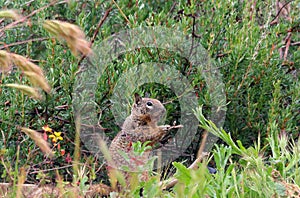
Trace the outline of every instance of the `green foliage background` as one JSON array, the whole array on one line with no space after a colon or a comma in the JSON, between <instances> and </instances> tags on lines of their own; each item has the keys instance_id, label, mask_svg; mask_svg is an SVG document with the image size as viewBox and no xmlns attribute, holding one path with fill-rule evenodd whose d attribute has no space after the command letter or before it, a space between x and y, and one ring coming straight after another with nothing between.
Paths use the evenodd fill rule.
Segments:
<instances>
[{"instance_id":1,"label":"green foliage background","mask_svg":"<svg viewBox=\"0 0 300 198\"><path fill-rule=\"evenodd\" d=\"M297 140L300 130L300 101L299 72L300 55L299 44L290 45L286 59L280 55L280 50L284 52L288 34L291 34L291 43L299 43L300 18L299 14L300 0L291 1L290 20L280 16L277 23L271 24L276 18L275 1L176 1L136 1L127 0L114 3L109 1L72 1L68 2L59 1L33 15L28 22L0 32L0 49L20 54L29 58L41 67L45 72L46 77L53 90L51 95L45 95L45 101L36 101L11 88L0 88L0 128L1 132L0 151L1 160L0 167L1 181L10 183L15 173L12 167L16 163L30 168L29 172L36 173L28 175L27 181L33 183L40 182L36 175L39 170L69 165L61 155L53 162L44 159L34 143L24 134L19 131L18 126L23 126L40 131L46 123L52 128L63 133L64 139L62 145L68 153L72 155L74 148L73 144L75 133L72 105L73 86L78 70L85 62L73 56L65 44L54 39L41 27L45 19L55 19L77 24L85 32L88 40L92 38L106 10L111 9L108 15L95 38L93 45L100 45L103 40L113 34L126 29L148 26L162 26L181 31L189 35L193 34L195 41L201 43L215 61L223 76L228 105L224 129L231 133L232 140L240 140L244 146L252 146L260 135L260 143L268 153L272 153L268 138L274 134L286 134L289 138ZM155 49L142 49L125 54L110 64L99 82L96 101L102 113L100 124L108 129L108 133L112 138L118 131L111 110L110 97L120 75L134 64L152 61L171 64L189 79L198 97L198 103L204 105L204 109L209 109L209 97L205 88L205 82L200 73L195 70L189 74L189 64L181 58L163 51L159 55ZM165 101L174 101L166 106L168 111L167 124L177 120L180 109L176 96L167 88L153 85L146 85L136 90L141 93L147 93L152 97ZM49 5L49 1L13 1L5 0L0 3L2 9L17 9L25 16L44 6ZM102 164L92 157L83 149L83 162L87 161L90 172L90 180L106 180L103 171L95 172ZM28 83L19 70L13 69L9 74L1 74L1 83ZM193 160L201 140L199 127L199 134L195 139L185 157L179 159L187 159L187 164ZM61 169L67 181L72 179L71 168ZM53 180L53 173L49 172L43 179ZM4 20L0 24L0 29L12 21ZM229 152L223 147L216 149L223 153ZM19 162L15 156L19 151ZM39 41L34 41L38 38L43 38Z\"/></svg>"}]
</instances>

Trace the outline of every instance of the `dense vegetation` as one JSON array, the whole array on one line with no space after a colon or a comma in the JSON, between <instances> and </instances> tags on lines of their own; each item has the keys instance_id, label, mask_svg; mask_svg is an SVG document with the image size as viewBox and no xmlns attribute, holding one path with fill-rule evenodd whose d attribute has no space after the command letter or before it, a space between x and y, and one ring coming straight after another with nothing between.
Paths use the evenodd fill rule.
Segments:
<instances>
[{"instance_id":1,"label":"dense vegetation","mask_svg":"<svg viewBox=\"0 0 300 198\"><path fill-rule=\"evenodd\" d=\"M190 38L195 45L201 44L213 61L214 65L222 75L221 79L224 86L224 98L217 99L221 110L227 109L224 122L214 124L208 120L212 107L213 97L205 75L206 70L201 70L180 54L168 49L160 49L149 46L128 50L116 57L111 57L111 62L107 63L97 81L97 88L94 93L97 112L98 127L104 128L105 133L111 140L120 129L118 123L128 115L134 92L164 101L168 113L164 122L171 125L175 121L180 124L180 114L185 111L186 106L181 106L180 97L171 88L155 81L137 86L133 83L127 85L123 75L137 65L151 62L171 65L179 74L187 79L197 100L194 108L189 109L199 121L200 125L188 149L174 162L169 164L163 171L163 177L155 176L147 182L137 185L125 192L127 196L139 197L141 187L145 197L294 197L300 196L300 147L298 140L300 129L300 89L299 85L300 45L300 1L225 1L130 1L45 1L13 1L5 0L0 2L0 67L1 71L0 106L0 129L1 133L0 150L0 182L13 184L12 196L18 195L17 183L26 183L42 185L49 184L57 185L58 181L70 182L80 187L79 195L84 195L90 185L102 182L109 184L104 162L100 156L95 156L84 143L79 141L78 126L74 112L74 93L81 73L91 64L90 54L92 50L96 53L103 43L115 33L136 28L154 27L169 28L175 32L180 32ZM196 158L202 138L208 132L221 137L207 159L197 167L188 168ZM166 191L162 190L158 179L169 179L175 173L178 183ZM47 141L54 152L54 157L43 154L49 152L40 138ZM125 97L122 109L113 109L120 100L116 100L116 96ZM209 174L206 164L216 167L217 174ZM132 92L121 95L122 86ZM31 87L40 87L38 91Z\"/></svg>"}]
</instances>

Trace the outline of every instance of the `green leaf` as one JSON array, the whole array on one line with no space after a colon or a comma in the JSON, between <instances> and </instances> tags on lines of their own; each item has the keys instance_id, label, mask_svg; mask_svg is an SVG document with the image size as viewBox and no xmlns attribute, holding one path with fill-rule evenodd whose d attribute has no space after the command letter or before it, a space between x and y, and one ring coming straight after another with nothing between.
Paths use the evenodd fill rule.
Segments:
<instances>
[{"instance_id":1,"label":"green leaf","mask_svg":"<svg viewBox=\"0 0 300 198\"><path fill-rule=\"evenodd\" d=\"M189 185L191 181L192 177L191 176L190 170L182 164L177 162L174 162L172 163L175 168L176 166L177 171L175 175L176 178L181 182L187 185Z\"/></svg>"}]
</instances>

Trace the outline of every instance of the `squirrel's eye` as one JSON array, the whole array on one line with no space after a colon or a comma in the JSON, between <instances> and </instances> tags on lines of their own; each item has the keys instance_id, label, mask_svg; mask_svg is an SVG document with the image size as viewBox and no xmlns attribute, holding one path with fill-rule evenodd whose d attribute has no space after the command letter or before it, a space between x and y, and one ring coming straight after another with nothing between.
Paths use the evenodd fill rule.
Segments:
<instances>
[{"instance_id":1,"label":"squirrel's eye","mask_svg":"<svg viewBox=\"0 0 300 198\"><path fill-rule=\"evenodd\" d=\"M148 106L153 106L153 103L149 101L145 104Z\"/></svg>"}]
</instances>

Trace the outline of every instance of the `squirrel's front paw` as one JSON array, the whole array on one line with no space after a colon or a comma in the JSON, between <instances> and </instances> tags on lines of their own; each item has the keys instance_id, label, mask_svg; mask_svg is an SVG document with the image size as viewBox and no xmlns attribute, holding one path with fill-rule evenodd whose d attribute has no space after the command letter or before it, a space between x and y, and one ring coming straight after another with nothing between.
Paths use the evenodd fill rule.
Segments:
<instances>
[{"instance_id":1,"label":"squirrel's front paw","mask_svg":"<svg viewBox=\"0 0 300 198\"><path fill-rule=\"evenodd\" d=\"M158 127L161 128L159 129L166 131L170 130L171 128L171 126L169 125L163 125Z\"/></svg>"},{"instance_id":2,"label":"squirrel's front paw","mask_svg":"<svg viewBox=\"0 0 300 198\"><path fill-rule=\"evenodd\" d=\"M163 126L159 126L159 128L165 131L168 131L172 129L181 128L184 126L182 125L178 125L174 126L168 125L161 125Z\"/></svg>"}]
</instances>

